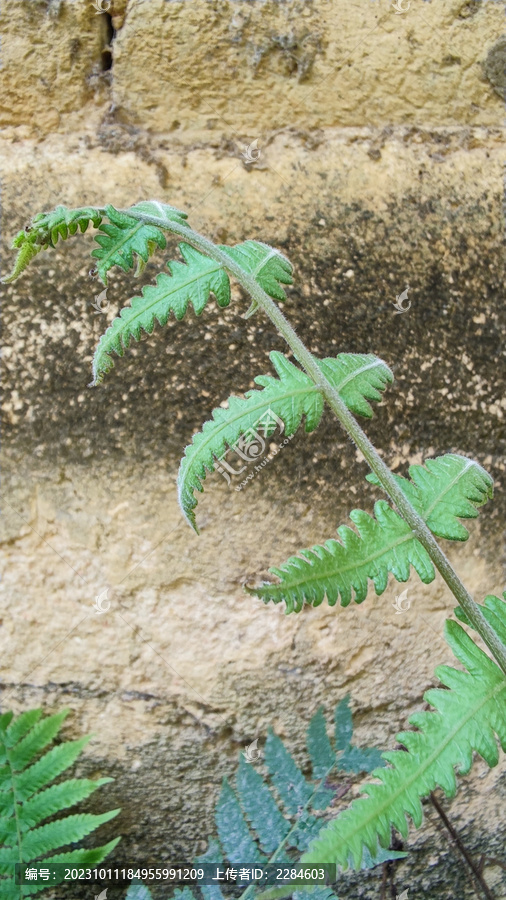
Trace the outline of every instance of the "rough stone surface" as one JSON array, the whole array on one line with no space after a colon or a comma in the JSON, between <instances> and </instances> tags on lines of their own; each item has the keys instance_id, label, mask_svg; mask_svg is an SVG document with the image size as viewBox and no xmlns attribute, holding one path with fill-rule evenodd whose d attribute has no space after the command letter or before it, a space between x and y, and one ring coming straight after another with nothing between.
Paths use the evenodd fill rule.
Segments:
<instances>
[{"instance_id":1,"label":"rough stone surface","mask_svg":"<svg viewBox=\"0 0 506 900\"><path fill-rule=\"evenodd\" d=\"M244 2L237 0L103 0L4 0L4 60L0 78L3 98L0 124L28 124L38 132L75 131L80 112L96 120L96 106L111 100L121 121L171 135L173 140L208 142L210 129L257 138L274 129L290 127L310 128L391 124L436 125L495 125L501 116L501 96L494 90L501 81L499 52L496 43L504 28L504 4L495 0L430 0L401 0L406 14L393 12L391 0L312 0L308 4L299 0ZM96 8L108 9L108 15L97 15Z\"/></svg>"},{"instance_id":2,"label":"rough stone surface","mask_svg":"<svg viewBox=\"0 0 506 900\"><path fill-rule=\"evenodd\" d=\"M504 589L505 444L503 183L504 138L501 70L503 3L412 1L408 12L396 15L387 2L112 2L107 18L86 2L4 2L2 90L2 273L10 266L9 242L36 212L56 206L112 203L120 207L154 197L188 211L192 227L225 244L255 238L278 246L295 264L295 279L284 311L315 355L373 351L391 365L396 378L365 428L394 470L452 450L477 458L494 476L497 497L484 508L467 544L444 546L464 581L478 598ZM349 609L322 607L292 617L248 597L241 588L296 551L331 537L353 507L371 509L380 492L365 483L366 466L328 414L314 435L299 434L243 491L209 475L197 511L202 536L193 536L178 512L175 484L179 457L193 432L228 395L252 388L254 375L271 371L268 354L285 346L265 318L243 319L249 301L235 288L229 309L208 308L135 343L98 389L88 389L92 351L107 322L160 270L168 253L157 253L140 279L113 272L103 315L90 305L103 287L89 278L92 231L39 256L20 280L4 288L3 496L2 707L18 710L41 704L49 711L70 705L64 736L95 732L78 771L117 779L92 798L95 811L122 805L121 818L102 828L104 840L122 832L121 859L149 863L188 858L204 849L222 776L234 777L238 751L273 727L307 769L303 734L320 703L330 720L335 704L350 691L359 743L389 748L434 679L434 664L453 662L441 632L454 604L439 576L430 586L409 580L410 609L398 616L392 606L400 585ZM397 893L409 888L409 898L476 896L463 864L428 804L426 824L409 838L410 857L395 870ZM502 858L505 757L492 772L478 759L447 811L472 854ZM342 880L340 897L372 899L381 896L381 871ZM506 895L499 866L486 864L486 877L498 900ZM408 285L411 309L397 316L392 303ZM243 157L245 144L256 138L261 155L252 165ZM92 603L107 588L110 609L99 616Z\"/></svg>"}]
</instances>

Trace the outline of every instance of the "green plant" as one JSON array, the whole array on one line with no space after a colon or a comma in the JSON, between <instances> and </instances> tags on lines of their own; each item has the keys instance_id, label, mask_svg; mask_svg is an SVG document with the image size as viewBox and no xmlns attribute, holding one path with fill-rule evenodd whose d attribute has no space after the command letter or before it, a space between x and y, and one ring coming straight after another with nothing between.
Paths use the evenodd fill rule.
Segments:
<instances>
[{"instance_id":1,"label":"green plant","mask_svg":"<svg viewBox=\"0 0 506 900\"><path fill-rule=\"evenodd\" d=\"M10 711L0 716L0 877L0 897L9 900L30 895L45 888L44 884L15 884L15 865L66 863L76 865L94 866L103 861L121 839L116 838L104 845L91 849L76 848L55 854L51 852L78 842L119 813L119 809L100 814L80 813L54 818L64 810L87 798L99 787L110 782L111 778L92 780L81 778L54 781L73 764L92 736L60 743L46 752L41 753L57 735L69 710L64 710L54 715L42 717L42 709L33 709L16 716Z\"/></svg>"},{"instance_id":2,"label":"green plant","mask_svg":"<svg viewBox=\"0 0 506 900\"><path fill-rule=\"evenodd\" d=\"M260 866L280 864L291 866L319 832L329 813L338 784L334 779L338 773L360 774L385 765L380 752L374 748L362 748L352 745L353 725L348 696L335 708L333 741L329 739L322 707L312 718L306 733L306 743L311 766L311 778L305 776L281 740L270 728L263 750L264 777L257 769L257 760L252 765L241 752L234 786L224 778L215 813L217 839L209 839L207 851L194 860L195 868L207 862L222 867L240 867L241 863ZM377 847L373 855L365 849L358 868L369 869L386 861L406 857L406 853ZM335 893L326 885L306 886L297 891L296 900L337 898ZM145 885L133 884L127 892L127 900L148 900L151 895ZM200 885L204 900L220 900L223 896L219 885ZM248 883L242 895L242 899L257 896L261 887L255 883ZM175 892L174 897L194 900L194 895L189 888ZM346 784L345 791L352 785Z\"/></svg>"},{"instance_id":3,"label":"green plant","mask_svg":"<svg viewBox=\"0 0 506 900\"><path fill-rule=\"evenodd\" d=\"M279 581L246 588L267 602L285 601L287 612L300 610L304 602L317 606L326 596L330 604L364 601L370 579L379 594L385 589L389 572L401 583L407 580L412 565L425 583L431 581L437 568L459 604L461 620L478 632L496 662L492 661L455 622L446 623L446 637L459 660L467 666L468 674L445 668L436 670L447 689L426 694L438 711L410 718L417 731L401 734L408 753L386 755L390 766L374 772L382 782L368 786L369 799L361 800L323 829L302 858L358 865L365 848L374 853L378 836L383 847L387 846L391 824L406 832L406 814L418 824L422 816L419 800L439 784L450 795L455 789L453 766L467 772L475 750L492 766L497 760L496 734L506 748L506 644L503 600L487 598L484 605L475 602L442 551L434 536L465 541L468 532L457 519L476 517L478 508L492 495L492 478L476 463L454 453L410 468L410 480L393 475L351 413L372 416L370 401L379 400L392 375L385 363L375 357L341 354L335 359L318 360L308 351L273 300L286 300L283 286L292 282L289 260L269 246L252 240L234 247L217 246L188 227L185 214L165 204L150 200L121 211L111 206L70 210L63 208L36 216L30 226L15 237L14 245L20 252L9 280L13 280L39 252L92 224L96 229L95 272L105 285L108 273L115 264L127 272L137 260L139 273L156 248L166 248L165 232L179 235L184 263L170 263L169 272L158 275L156 286L146 287L114 321L100 340L93 362L93 384L100 384L113 365L112 353L122 357L131 340L153 331L156 323L165 324L171 312L181 319L190 301L199 315L213 293L221 307L230 301L229 275L233 275L253 299L246 316L263 310L287 342L302 370L279 354L270 355L278 376L256 376L262 391L249 391L243 399L231 397L227 409L216 410L187 448L179 473L179 497L186 518L195 529L195 490L203 491L202 482L228 444L238 448L263 415L265 438L273 434L277 423L291 436L305 419L305 431L312 431L319 422L326 402L373 471L370 480L384 490L397 510L380 499L375 506L375 519L359 509L349 514L358 531L343 526L337 531L340 539L302 552L271 572Z\"/></svg>"}]
</instances>

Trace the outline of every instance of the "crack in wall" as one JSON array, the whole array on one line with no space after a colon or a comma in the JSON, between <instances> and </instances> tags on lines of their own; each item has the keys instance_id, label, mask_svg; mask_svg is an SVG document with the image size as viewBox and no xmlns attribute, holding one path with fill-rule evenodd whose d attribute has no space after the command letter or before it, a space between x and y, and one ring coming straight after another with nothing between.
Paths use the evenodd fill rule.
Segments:
<instances>
[{"instance_id":1,"label":"crack in wall","mask_svg":"<svg viewBox=\"0 0 506 900\"><path fill-rule=\"evenodd\" d=\"M113 25L112 15L108 12L104 12L103 17L104 24L102 26L104 37L104 43L101 54L102 71L108 71L112 70L113 62L113 42L116 35L116 31Z\"/></svg>"}]
</instances>

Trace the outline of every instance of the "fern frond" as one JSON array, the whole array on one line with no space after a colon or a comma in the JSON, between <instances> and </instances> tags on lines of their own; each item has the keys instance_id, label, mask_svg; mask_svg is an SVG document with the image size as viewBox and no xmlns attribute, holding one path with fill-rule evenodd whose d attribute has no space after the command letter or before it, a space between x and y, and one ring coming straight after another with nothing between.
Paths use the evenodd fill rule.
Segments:
<instances>
[{"instance_id":1,"label":"fern frond","mask_svg":"<svg viewBox=\"0 0 506 900\"><path fill-rule=\"evenodd\" d=\"M216 823L218 835L225 855L230 861L232 865L237 865L246 860L256 863L266 862L266 858L259 850L251 834L246 820L243 815L239 801L225 777L216 810ZM239 766L239 773L242 766L248 766L242 759Z\"/></svg>"},{"instance_id":2,"label":"fern frond","mask_svg":"<svg viewBox=\"0 0 506 900\"><path fill-rule=\"evenodd\" d=\"M55 247L59 238L66 240L70 236L75 235L79 229L83 234L91 223L98 228L102 219L100 211L92 207L86 207L70 209L60 205L50 212L42 213L35 216L26 231L20 231L13 240L12 247L19 250L12 272L5 278L1 280L5 283L12 282L25 270L29 263L40 251Z\"/></svg>"},{"instance_id":3,"label":"fern frond","mask_svg":"<svg viewBox=\"0 0 506 900\"><path fill-rule=\"evenodd\" d=\"M125 895L125 900L152 900L152 894L148 887L139 881L133 879ZM182 889L176 889L173 894L171 900L196 900L195 895L189 887L186 886ZM210 896L215 900L223 900L223 895L218 887L205 888L204 886L201 886L201 890L204 895L205 900L207 900L207 891L210 890L213 892Z\"/></svg>"},{"instance_id":4,"label":"fern frond","mask_svg":"<svg viewBox=\"0 0 506 900\"><path fill-rule=\"evenodd\" d=\"M43 718L41 710L30 710L15 718L11 712L0 716L0 876L0 897L7 898L24 896L43 889L43 884L14 885L15 864L66 862L77 864L85 860L99 864L118 842L119 838L92 850L72 850L50 856L45 854L79 841L118 814L119 809L100 814L73 814L45 823L47 819L85 799L99 787L110 782L111 778L102 778L95 781L87 779L69 779L56 784L49 784L72 765L89 741L89 737L59 744L44 753L45 749L58 733L69 710Z\"/></svg>"},{"instance_id":5,"label":"fern frond","mask_svg":"<svg viewBox=\"0 0 506 900\"><path fill-rule=\"evenodd\" d=\"M213 418L205 423L201 431L194 435L192 444L187 447L180 468L178 480L180 506L189 524L198 532L193 511L197 504L194 491L203 491L202 483L207 473L215 470L215 458L222 456L228 444L233 450L241 435L243 444L252 435L258 447L258 430L262 430L265 438L269 438L281 422L287 437L293 435L299 427L304 416L306 433L313 431L320 422L324 406L323 394L311 378L277 351L273 351L269 356L279 378L258 375L254 381L263 387L261 391L249 390L243 399L231 395L227 409L217 408L212 413ZM381 391L394 379L388 367L381 359L371 355L342 354L316 362L351 411L369 417L373 414L368 400L381 400Z\"/></svg>"},{"instance_id":6,"label":"fern frond","mask_svg":"<svg viewBox=\"0 0 506 900\"><path fill-rule=\"evenodd\" d=\"M107 275L110 269L117 265L125 271L134 267L134 254L138 259L138 274L157 247L164 249L167 242L163 231L159 227L146 224L119 211L109 204L104 209L110 223L102 223L94 239L100 246L91 252L91 256L97 260L96 267L99 276L103 283L107 284ZM172 207L152 201L146 201L129 208L162 218L167 222L174 221L180 224L185 224L186 214Z\"/></svg>"},{"instance_id":7,"label":"fern frond","mask_svg":"<svg viewBox=\"0 0 506 900\"><path fill-rule=\"evenodd\" d=\"M393 751L382 754L391 766L373 771L380 783L370 783L364 790L368 796L357 800L345 811L325 827L301 859L301 864L335 863L344 867L360 865L364 847L374 851L378 837L383 847L388 845L392 825L406 838L408 832L408 816L418 828L424 816L420 800L439 786L450 798L456 793L455 767L459 774L467 774L472 766L473 750L481 755L491 768L498 763L497 737L506 751L506 679L504 673L472 640L458 623L447 620L445 630L446 639L457 658L467 670L463 672L447 666L439 666L435 673L446 689L430 689L423 698L435 708L436 712L418 712L410 717L408 722L418 730L398 733L397 739L409 752ZM502 602L499 612L502 627L506 627L506 603Z\"/></svg>"},{"instance_id":8,"label":"fern frond","mask_svg":"<svg viewBox=\"0 0 506 900\"><path fill-rule=\"evenodd\" d=\"M334 735L332 740L328 737L322 707L313 717L307 730L307 744L312 770L311 776L305 777L279 737L269 730L263 753L267 773L266 777L241 754L234 787L225 777L216 808L215 817L219 840L209 839L208 849L194 860L195 868L210 864L221 867L230 866L275 864L294 866L301 852L306 850L314 837L318 835L323 820L312 813L327 810L335 795L335 789L326 782L334 771L347 768L344 763L346 752L355 750L356 760L363 759L364 767L357 766L356 771L370 771L371 754L375 754L379 766L386 764L375 749L352 747L353 724L347 695L336 707ZM378 845L374 854L365 847L360 867L367 870L385 861L406 857L406 853L386 850ZM338 900L332 889L324 885L310 886L300 886L293 896L302 900ZM131 884L124 900L151 900L150 889L139 883ZM199 890L205 900L225 900L220 885L199 884ZM186 887L184 899L180 891L173 893L173 900L194 900L195 895ZM259 886L253 882L237 882L258 897Z\"/></svg>"},{"instance_id":9,"label":"fern frond","mask_svg":"<svg viewBox=\"0 0 506 900\"><path fill-rule=\"evenodd\" d=\"M493 479L478 463L471 459L457 454L447 454L442 457L426 460L423 465L410 465L409 472L411 481L398 475L394 475L396 482L431 530L436 536L451 540L466 541L469 535L467 529L459 522L458 518L476 518L478 514L477 510L493 496ZM381 484L376 476L372 473L365 477L372 483ZM444 483L444 492L440 489Z\"/></svg>"},{"instance_id":10,"label":"fern frond","mask_svg":"<svg viewBox=\"0 0 506 900\"><path fill-rule=\"evenodd\" d=\"M386 589L390 572L398 582L407 582L412 565L423 583L430 583L435 577L434 567L428 555L403 518L384 501L378 501L374 508L374 517L361 510L353 510L349 515L357 530L341 525L337 530L340 541L331 539L320 545L299 551L299 556L290 557L280 568L272 568L268 571L280 580L276 583L267 582L255 587L246 585L247 592L261 598L265 603L285 601L287 613L300 611L305 602L313 606L319 606L326 596L330 606L334 606L340 597L342 606L348 606L353 598L358 604L366 599L370 578L378 596ZM476 511L492 494L493 479L476 463L459 455L450 454L434 460L427 460L427 470L422 466L411 466L412 482L397 476L398 482L418 512L437 535L463 541L468 535L467 530L457 521L457 517L471 518L477 515ZM371 481L376 481L374 477L366 476Z\"/></svg>"},{"instance_id":11,"label":"fern frond","mask_svg":"<svg viewBox=\"0 0 506 900\"><path fill-rule=\"evenodd\" d=\"M506 606L506 592L503 593L503 600L494 595L488 595L485 599L482 608L483 615L494 630L502 643L506 646L506 616L504 613ZM473 627L466 615L461 607L456 607L455 612L456 616L468 626Z\"/></svg>"},{"instance_id":12,"label":"fern frond","mask_svg":"<svg viewBox=\"0 0 506 900\"><path fill-rule=\"evenodd\" d=\"M265 292L275 299L282 301L286 299L286 295L281 285L285 284L289 285L293 283L292 273L293 269L288 259L276 249L264 243L250 240L232 247L224 245L218 247L240 266L245 272L252 275Z\"/></svg>"},{"instance_id":13,"label":"fern frond","mask_svg":"<svg viewBox=\"0 0 506 900\"><path fill-rule=\"evenodd\" d=\"M325 544L299 551L300 555L289 558L282 566L269 568L269 572L278 577L279 583L265 582L258 586L245 585L246 591L261 598L265 602L285 602L287 613L300 611L305 603L316 607L320 605L326 596L330 606L334 606L339 598L343 607L348 606L353 598L357 604L365 600L368 592L368 579L372 580L378 596L386 589L389 571L401 582L408 581L411 565L425 584L434 580L434 570L428 554L415 538L409 526L385 501L378 501L374 508L375 518L361 510L353 510L349 515L358 531L342 525L336 530L341 540L327 540Z\"/></svg>"},{"instance_id":14,"label":"fern frond","mask_svg":"<svg viewBox=\"0 0 506 900\"><path fill-rule=\"evenodd\" d=\"M2 279L2 283L10 283L17 279L22 272L26 269L30 262L41 250L46 249L48 245L37 244L35 238L37 237L29 232L21 231L15 237L11 245L13 249L18 249L18 253L13 268L7 277Z\"/></svg>"},{"instance_id":15,"label":"fern frond","mask_svg":"<svg viewBox=\"0 0 506 900\"><path fill-rule=\"evenodd\" d=\"M167 263L171 275L159 273L155 285L148 285L142 289L142 295L132 298L130 306L124 307L101 338L93 359L93 385L99 384L114 364L110 356L112 352L122 357L132 338L139 341L141 331L152 334L156 321L164 327L172 311L178 320L182 319L191 301L196 314L200 316L212 293L220 307L226 307L230 301L230 284L227 274L221 265L183 242L178 246L185 263L173 261Z\"/></svg>"},{"instance_id":16,"label":"fern frond","mask_svg":"<svg viewBox=\"0 0 506 900\"><path fill-rule=\"evenodd\" d=\"M142 296L137 296L132 299L129 306L122 309L119 317L115 319L100 340L93 361L93 387L101 383L114 364L110 356L112 352L122 357L132 338L139 340L142 331L152 334L156 320L163 328L172 312L179 321L185 314L190 301L197 315L201 315L212 293L221 308L230 304L230 282L226 270L222 265L198 251L184 242L178 246L185 263L173 261L167 263L171 275L163 273L157 276L156 285L149 285L142 289ZM266 292L277 299L286 298L279 283L291 283L291 265L282 254L270 247L253 241L248 241L235 247L219 247L243 267L246 272L253 275ZM141 203L131 208L155 215L161 215L156 209L147 208L157 205L152 203ZM102 230L110 231L113 226L103 226ZM168 207L163 208L172 210L175 216L178 211Z\"/></svg>"},{"instance_id":17,"label":"fern frond","mask_svg":"<svg viewBox=\"0 0 506 900\"><path fill-rule=\"evenodd\" d=\"M91 223L95 228L99 226L102 220L102 214L96 207L83 207L70 209L60 205L48 213L37 214L32 220L32 229L37 233L39 240L54 247L60 238L65 241L69 236L73 236L79 231L84 234Z\"/></svg>"},{"instance_id":18,"label":"fern frond","mask_svg":"<svg viewBox=\"0 0 506 900\"><path fill-rule=\"evenodd\" d=\"M334 796L334 789L326 782L334 771L347 768L343 751L351 749L352 729L347 697L337 706L334 742L328 737L322 708L314 715L307 730L307 744L312 770L311 777L305 777L281 739L270 728L264 748L263 755L268 774L267 779L241 754L235 788L225 779L216 810L216 819L221 846L225 857L234 865L245 861L259 862L290 860L290 851L304 851L320 830L323 821L313 813L327 810ZM377 750L354 748L357 762L361 757L365 767L357 766L356 771L370 771L369 753L375 753L380 766L385 764ZM374 853L370 858L370 867L378 863ZM348 731L343 730L345 721L350 727Z\"/></svg>"}]
</instances>

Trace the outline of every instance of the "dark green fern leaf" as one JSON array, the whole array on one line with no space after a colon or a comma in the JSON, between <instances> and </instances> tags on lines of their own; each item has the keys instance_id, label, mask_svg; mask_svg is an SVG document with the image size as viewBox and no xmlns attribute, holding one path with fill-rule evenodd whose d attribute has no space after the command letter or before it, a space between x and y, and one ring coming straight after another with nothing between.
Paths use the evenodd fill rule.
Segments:
<instances>
[{"instance_id":1,"label":"dark green fern leaf","mask_svg":"<svg viewBox=\"0 0 506 900\"><path fill-rule=\"evenodd\" d=\"M125 307L100 339L93 361L93 385L99 384L114 364L110 356L112 351L121 357L129 346L131 339L140 340L141 330L151 335L157 322L164 327L172 311L179 321L186 312L189 303L191 302L197 315L201 314L212 293L220 307L226 307L230 301L230 286L228 276L222 266L183 242L178 247L185 262L173 261L166 263L171 274L159 273L155 285L148 285L142 289L142 295L132 298L130 306Z\"/></svg>"},{"instance_id":2,"label":"dark green fern leaf","mask_svg":"<svg viewBox=\"0 0 506 900\"><path fill-rule=\"evenodd\" d=\"M43 752L58 733L68 710L49 717L42 717L42 710L31 710L15 718L11 712L0 716L0 867L0 897L6 899L28 895L43 889L43 884L14 885L15 863L23 864L67 862L71 864L99 864L118 842L119 838L92 850L71 850L47 856L50 852L79 841L118 814L119 809L100 814L72 814L49 822L45 820L85 799L99 787L110 782L110 777L94 781L87 779L71 779L55 784L50 783L74 763L88 741L88 737L59 744L48 751Z\"/></svg>"},{"instance_id":3,"label":"dark green fern leaf","mask_svg":"<svg viewBox=\"0 0 506 900\"><path fill-rule=\"evenodd\" d=\"M319 424L324 408L323 394L310 377L278 352L274 350L269 356L279 377L257 376L254 381L263 387L263 391L251 390L246 393L244 399L232 396L227 409L219 408L212 411L213 418L205 423L201 431L194 435L192 443L186 450L180 468L178 479L180 505L189 524L198 532L193 511L197 504L194 491L203 491L202 483L208 471L214 471L216 459L223 455L227 445L233 448L241 443L247 446L249 437L256 451L265 442L259 432L266 438L272 435L279 424L283 425L286 437L294 434L305 416L305 431L311 433ZM330 358L317 362L320 367L352 412L370 417L372 411L369 401L381 400L381 392L394 379L387 365L381 360L371 355L341 354L334 359Z\"/></svg>"},{"instance_id":4,"label":"dark green fern leaf","mask_svg":"<svg viewBox=\"0 0 506 900\"><path fill-rule=\"evenodd\" d=\"M337 750L340 751L338 759L339 768L344 771L356 773L371 772L376 768L385 764L380 751L375 748L360 748L351 744L351 739L353 730L351 709L349 704L351 696L347 695L337 706L335 712L335 738Z\"/></svg>"},{"instance_id":5,"label":"dark green fern leaf","mask_svg":"<svg viewBox=\"0 0 506 900\"><path fill-rule=\"evenodd\" d=\"M151 892L148 887L138 880L137 879L133 879L125 895L125 900L151 900L152 896ZM182 889L176 889L172 896L172 900L195 900L195 896L189 887L186 886ZM207 900L207 895L204 894L205 900ZM222 897L221 892L220 892L219 896ZM214 895L217 899L218 895Z\"/></svg>"},{"instance_id":6,"label":"dark green fern leaf","mask_svg":"<svg viewBox=\"0 0 506 900\"><path fill-rule=\"evenodd\" d=\"M323 707L320 708L312 718L307 733L307 746L312 765L313 776L316 780L325 779L328 772L336 766L337 762L336 754L333 749L327 731L326 722L323 711ZM335 711L341 706L342 700ZM325 805L328 806L330 799Z\"/></svg>"},{"instance_id":7,"label":"dark green fern leaf","mask_svg":"<svg viewBox=\"0 0 506 900\"><path fill-rule=\"evenodd\" d=\"M259 836L259 840L262 851L267 854L272 854L286 837L290 829L290 823L281 812L269 788L261 775L254 766L246 762L243 756L241 755L237 777L237 789L242 801L245 814L252 828Z\"/></svg>"},{"instance_id":8,"label":"dark green fern leaf","mask_svg":"<svg viewBox=\"0 0 506 900\"><path fill-rule=\"evenodd\" d=\"M197 867L202 864L212 864L220 866L223 864L223 857L219 843L212 837L208 842L208 847L206 851L195 858L195 864ZM199 885L203 900L224 900L222 891L219 884Z\"/></svg>"},{"instance_id":9,"label":"dark green fern leaf","mask_svg":"<svg viewBox=\"0 0 506 900\"><path fill-rule=\"evenodd\" d=\"M91 223L98 228L102 219L102 215L96 208L88 207L69 209L63 206L58 206L52 212L37 214L33 219L31 224L26 231L20 231L13 240L12 247L19 250L12 272L4 279L4 283L12 282L25 270L31 260L42 250L54 248L59 238L66 240L70 236L75 235L79 229L83 234Z\"/></svg>"},{"instance_id":10,"label":"dark green fern leaf","mask_svg":"<svg viewBox=\"0 0 506 900\"><path fill-rule=\"evenodd\" d=\"M132 881L126 892L125 900L151 900L152 895L148 887L139 880L137 879L132 879Z\"/></svg>"},{"instance_id":11,"label":"dark green fern leaf","mask_svg":"<svg viewBox=\"0 0 506 900\"><path fill-rule=\"evenodd\" d=\"M293 892L293 900L332 900L336 896L334 892L330 887L323 885L315 885L305 888L301 888Z\"/></svg>"},{"instance_id":12,"label":"dark green fern leaf","mask_svg":"<svg viewBox=\"0 0 506 900\"><path fill-rule=\"evenodd\" d=\"M268 570L279 579L278 583L267 582L255 587L246 585L246 590L267 602L286 602L286 613L301 611L305 602L316 607L326 598L332 607L340 597L342 606L348 606L353 599L358 603L365 601L371 579L379 596L386 589L390 572L401 583L408 581L411 565L424 583L430 583L435 577L434 567L428 555L407 524L385 501L378 501L374 508L375 518L361 510L353 510L349 515L357 530L341 525L337 530L340 540L328 540L323 544L299 551L299 556L291 557L280 567ZM478 464L461 456L450 454L428 462L431 467L411 466L414 482L397 477L398 482L420 514L438 535L463 541L469 533L457 520L457 516L469 518L476 516L476 509L492 495L492 479Z\"/></svg>"},{"instance_id":13,"label":"dark green fern leaf","mask_svg":"<svg viewBox=\"0 0 506 900\"><path fill-rule=\"evenodd\" d=\"M423 818L421 799L439 786L451 798L456 792L455 768L462 775L470 771L474 752L479 753L491 768L498 763L497 737L506 751L506 677L496 664L477 646L458 623L447 620L445 632L447 640L455 655L467 670L463 672L447 666L437 667L436 674L446 689L430 689L423 697L437 712L420 712L410 716L409 721L417 730L398 734L397 739L408 751L393 751L382 754L391 766L374 770L377 783L371 783L363 790L368 796L355 801L349 808L326 826L301 859L301 864L317 864L331 861L346 868L350 864L359 867L365 846L374 853L378 839L384 847L389 844L391 826L395 827L405 838L408 833L408 816L418 828ZM506 602L495 607L502 628L506 627Z\"/></svg>"},{"instance_id":14,"label":"dark green fern leaf","mask_svg":"<svg viewBox=\"0 0 506 900\"><path fill-rule=\"evenodd\" d=\"M258 863L265 862L266 858L259 850L251 834L243 814L238 800L227 779L224 780L216 810L215 817L218 835L225 855L234 866L243 862Z\"/></svg>"}]
</instances>

